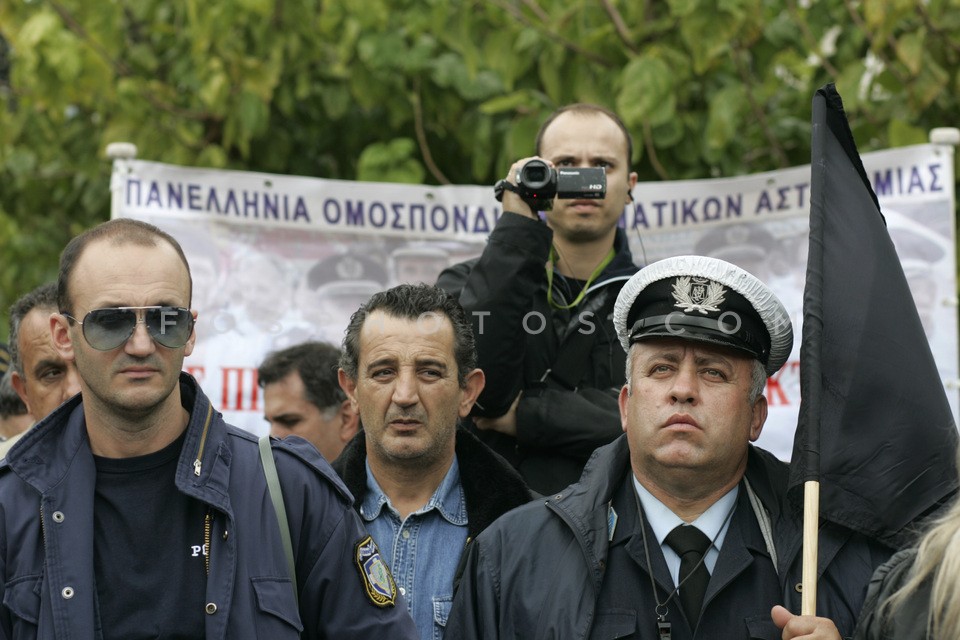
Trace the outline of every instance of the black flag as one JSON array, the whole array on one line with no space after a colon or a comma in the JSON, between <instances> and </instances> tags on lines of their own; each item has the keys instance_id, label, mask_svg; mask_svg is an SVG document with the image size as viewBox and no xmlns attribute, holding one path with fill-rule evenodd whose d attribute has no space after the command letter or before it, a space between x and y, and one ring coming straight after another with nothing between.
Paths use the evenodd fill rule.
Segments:
<instances>
[{"instance_id":1,"label":"black flag","mask_svg":"<svg viewBox=\"0 0 960 640\"><path fill-rule=\"evenodd\" d=\"M831 83L817 91L813 100L811 202L809 250L804 296L801 354L801 404L791 466L791 488L810 480L820 480L820 516L898 547L908 540L905 527L950 495L959 486L955 464L958 438L950 407L905 276L858 153L836 88Z\"/></svg>"}]
</instances>

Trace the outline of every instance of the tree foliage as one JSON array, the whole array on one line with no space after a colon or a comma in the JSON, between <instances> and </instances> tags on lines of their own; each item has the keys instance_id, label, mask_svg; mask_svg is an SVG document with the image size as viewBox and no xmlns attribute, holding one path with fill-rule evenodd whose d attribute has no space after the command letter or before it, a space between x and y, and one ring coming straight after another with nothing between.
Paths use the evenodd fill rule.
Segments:
<instances>
[{"instance_id":1,"label":"tree foliage","mask_svg":"<svg viewBox=\"0 0 960 640\"><path fill-rule=\"evenodd\" d=\"M490 184L517 158L529 154L538 123L557 106L574 101L598 102L618 110L635 137L634 163L643 181L729 176L809 163L811 97L818 86L834 80L843 96L861 151L924 142L931 127L951 125L960 108L960 14L949 0L355 0L346 3L315 0L109 0L4 0L0 7L0 306L4 310L18 294L56 275L57 253L73 234L109 217L109 166L103 150L110 141L133 141L142 158L177 164L358 180Z\"/></svg>"}]
</instances>

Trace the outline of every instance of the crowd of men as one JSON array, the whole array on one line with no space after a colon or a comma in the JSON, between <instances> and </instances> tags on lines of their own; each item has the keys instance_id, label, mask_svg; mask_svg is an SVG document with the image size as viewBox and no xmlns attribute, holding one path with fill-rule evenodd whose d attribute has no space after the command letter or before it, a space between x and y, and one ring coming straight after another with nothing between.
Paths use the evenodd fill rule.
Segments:
<instances>
[{"instance_id":1,"label":"crowd of men","mask_svg":"<svg viewBox=\"0 0 960 640\"><path fill-rule=\"evenodd\" d=\"M0 391L3 414L4 459L0 464L0 638L523 638L836 638L853 636L872 575L897 550L833 523L822 524L816 615L800 615L801 519L787 495L787 465L754 445L767 419L766 380L783 366L793 345L793 325L775 293L751 272L711 256L679 256L639 268L617 223L636 183L630 134L614 112L590 104L560 108L544 123L535 141L536 156L554 167L602 167L607 181L605 197L553 201L544 212L518 189L517 175L530 158L516 160L496 190L504 211L479 259L447 268L435 283L401 284L375 294L352 313L341 345L306 342L269 354L257 370L272 438L262 439L226 423L183 365L204 326L193 309L191 269L177 240L155 226L129 219L113 219L75 237L62 252L58 280L25 294L11 309L9 372L0 372L16 395ZM545 331L523 332L524 317L533 309L545 319Z\"/></svg>"}]
</instances>

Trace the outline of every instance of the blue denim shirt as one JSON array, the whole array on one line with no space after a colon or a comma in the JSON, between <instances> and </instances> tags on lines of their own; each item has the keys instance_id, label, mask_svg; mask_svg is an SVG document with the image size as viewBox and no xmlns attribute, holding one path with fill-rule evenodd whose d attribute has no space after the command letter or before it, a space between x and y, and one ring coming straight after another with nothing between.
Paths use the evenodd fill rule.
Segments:
<instances>
[{"instance_id":1,"label":"blue denim shirt","mask_svg":"<svg viewBox=\"0 0 960 640\"><path fill-rule=\"evenodd\" d=\"M421 640L438 640L442 638L452 601L454 575L468 536L466 506L461 485L458 464L455 457L450 469L426 505L402 520L366 465L367 493L361 505L360 512L369 532L376 542L395 579L399 590L406 600L408 608L418 630Z\"/></svg>"}]
</instances>

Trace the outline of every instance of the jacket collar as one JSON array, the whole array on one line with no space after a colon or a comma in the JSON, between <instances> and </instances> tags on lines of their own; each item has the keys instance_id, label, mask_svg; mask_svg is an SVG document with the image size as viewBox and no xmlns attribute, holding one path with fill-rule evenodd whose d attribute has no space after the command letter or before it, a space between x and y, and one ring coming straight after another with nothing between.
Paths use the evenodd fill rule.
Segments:
<instances>
[{"instance_id":1,"label":"jacket collar","mask_svg":"<svg viewBox=\"0 0 960 640\"><path fill-rule=\"evenodd\" d=\"M632 275L639 269L634 262L627 235L623 228L618 227L615 232L614 247L616 254L614 258L603 272L605 278L608 276Z\"/></svg>"},{"instance_id":2,"label":"jacket collar","mask_svg":"<svg viewBox=\"0 0 960 640\"><path fill-rule=\"evenodd\" d=\"M592 553L600 560L605 554L606 537L599 534L606 533L606 508L630 471L629 452L626 435L622 435L614 441L596 450L586 465L580 480L547 500L547 505L558 513L565 514L565 520L591 548ZM777 525L783 522L783 518L792 518L791 513L785 513L780 496L784 495L789 472L787 465L765 451L750 445L748 452L747 478L770 515L775 529L783 529ZM782 564L794 556L796 540L776 539L777 549L781 550L781 542L785 545L779 559ZM751 538L746 543L752 549L765 551L764 540ZM746 491L741 491L737 501L746 501Z\"/></svg>"},{"instance_id":3,"label":"jacket collar","mask_svg":"<svg viewBox=\"0 0 960 640\"><path fill-rule=\"evenodd\" d=\"M591 578L597 590L602 582L608 547L608 535L609 509L615 493L622 485L629 467L629 452L625 434L610 443L595 450L586 465L579 481L545 500L546 507L558 514L574 534L582 548L587 559Z\"/></svg>"},{"instance_id":4,"label":"jacket collar","mask_svg":"<svg viewBox=\"0 0 960 640\"><path fill-rule=\"evenodd\" d=\"M0 469L7 465L27 483L43 494L60 483L67 474L75 457L84 450L90 452L80 394L77 394L28 430L12 448L0 464Z\"/></svg>"},{"instance_id":5,"label":"jacket collar","mask_svg":"<svg viewBox=\"0 0 960 640\"><path fill-rule=\"evenodd\" d=\"M177 468L176 485L183 492L228 513L232 512L229 501L229 471L232 458L231 450L226 441L227 429L220 413L215 410L195 379L187 373L180 373L180 387L184 405L190 412L190 417L186 430L186 437Z\"/></svg>"},{"instance_id":6,"label":"jacket collar","mask_svg":"<svg viewBox=\"0 0 960 640\"><path fill-rule=\"evenodd\" d=\"M225 511L229 511L228 493L230 452L225 442L226 426L192 376L181 372L179 381L183 404L190 412L184 444L180 455L175 482L181 491ZM20 477L42 494L48 493L64 480L79 456L92 460L81 395L77 395L31 428L11 450L0 467L7 465Z\"/></svg>"},{"instance_id":7,"label":"jacket collar","mask_svg":"<svg viewBox=\"0 0 960 640\"><path fill-rule=\"evenodd\" d=\"M455 448L467 512L469 537L474 538L499 516L513 508L530 501L533 497L520 475L500 456L491 450L465 428L457 427ZM359 508L366 493L366 446L365 433L361 430L351 441L332 465L355 498L354 508Z\"/></svg>"},{"instance_id":8,"label":"jacket collar","mask_svg":"<svg viewBox=\"0 0 960 640\"><path fill-rule=\"evenodd\" d=\"M611 501L614 493L620 486L625 477L629 467L629 450L625 433L609 444L596 449L588 461L578 482L569 486L559 493L549 498L548 502L555 505L559 510L584 513L600 505L604 505Z\"/></svg>"},{"instance_id":9,"label":"jacket collar","mask_svg":"<svg viewBox=\"0 0 960 640\"><path fill-rule=\"evenodd\" d=\"M784 501L782 497L786 496L789 477L789 466L766 451L751 445L748 451L748 461L745 476L761 501L770 514L771 518L775 523L781 516L786 516Z\"/></svg>"},{"instance_id":10,"label":"jacket collar","mask_svg":"<svg viewBox=\"0 0 960 640\"><path fill-rule=\"evenodd\" d=\"M597 449L590 458L579 481L555 496L552 500L568 502L588 508L598 504L609 502L629 470L629 449L625 433L611 443ZM748 462L745 475L775 523L784 514L781 496L785 496L789 473L788 466L768 452L750 445L748 451Z\"/></svg>"}]
</instances>

